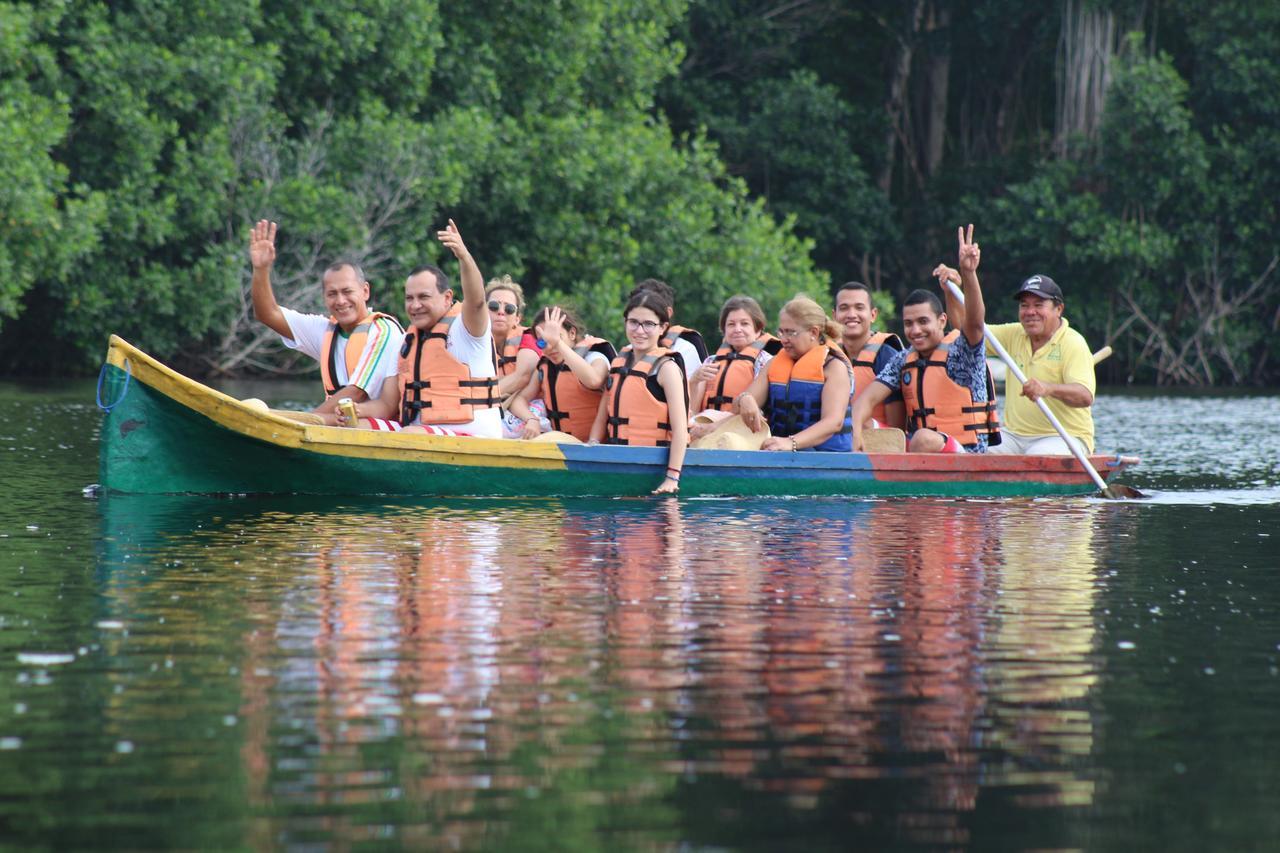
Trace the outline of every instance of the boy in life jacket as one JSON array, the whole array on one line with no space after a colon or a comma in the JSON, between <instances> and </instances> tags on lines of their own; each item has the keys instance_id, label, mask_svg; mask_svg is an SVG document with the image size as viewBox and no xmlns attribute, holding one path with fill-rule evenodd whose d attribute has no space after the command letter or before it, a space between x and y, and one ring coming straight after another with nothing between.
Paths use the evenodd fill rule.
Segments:
<instances>
[{"instance_id":1,"label":"boy in life jacket","mask_svg":"<svg viewBox=\"0 0 1280 853\"><path fill-rule=\"evenodd\" d=\"M896 334L885 332L874 332L872 328L879 312L873 303L870 288L866 284L851 281L840 285L835 292L833 318L841 328L841 347L853 365L855 397L870 388L876 375L886 367L903 347L902 341ZM904 409L901 392L895 390L887 399L872 410L871 417L877 426L904 429Z\"/></svg>"},{"instance_id":2,"label":"boy in life jacket","mask_svg":"<svg viewBox=\"0 0 1280 853\"><path fill-rule=\"evenodd\" d=\"M286 347L302 352L320 363L325 400L313 410L331 425L340 426L344 423L336 406L343 397L361 403L379 395L386 378L396 376L396 355L403 332L395 317L370 311L367 304L370 296L369 285L360 266L350 261L336 261L323 272L322 293L328 316L302 313L279 305L274 296L270 276L276 254L277 223L261 220L250 230L249 253L253 270L251 294L256 318L279 335Z\"/></svg>"},{"instance_id":3,"label":"boy in life jacket","mask_svg":"<svg viewBox=\"0 0 1280 853\"><path fill-rule=\"evenodd\" d=\"M445 230L438 232L438 237L460 262L463 301L457 304L448 278L439 268L425 264L412 271L405 283L405 304L411 327L399 349L398 376L385 381L379 398L356 407L363 427L384 429L387 421L396 418L404 432L501 438L501 421L498 408L497 381L490 319L484 295L484 280L452 219Z\"/></svg>"},{"instance_id":4,"label":"boy in life jacket","mask_svg":"<svg viewBox=\"0 0 1280 853\"><path fill-rule=\"evenodd\" d=\"M887 399L892 390L902 390L910 452L986 452L989 443L998 443L993 384L986 366L984 334L985 308L976 272L980 258L979 246L972 241L972 225L959 232L959 268L967 309L960 328L946 334L947 317L939 297L930 291L917 290L908 295L903 308L904 333L912 349L900 352L856 401L853 412L854 450L862 450L862 427L875 405Z\"/></svg>"}]
</instances>

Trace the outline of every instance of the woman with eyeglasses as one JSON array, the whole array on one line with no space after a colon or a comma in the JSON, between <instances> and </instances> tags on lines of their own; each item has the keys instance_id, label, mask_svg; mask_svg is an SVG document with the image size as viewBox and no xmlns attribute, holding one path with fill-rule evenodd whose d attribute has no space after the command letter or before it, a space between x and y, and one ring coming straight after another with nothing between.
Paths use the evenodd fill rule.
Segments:
<instances>
[{"instance_id":1,"label":"woman with eyeglasses","mask_svg":"<svg viewBox=\"0 0 1280 853\"><path fill-rule=\"evenodd\" d=\"M591 441L634 446L664 446L669 448L665 477L654 493L677 493L688 440L688 385L678 359L659 343L668 328L671 311L670 301L652 291L643 291L633 295L628 301L624 311L626 333L629 343L612 363L598 412L590 434Z\"/></svg>"},{"instance_id":2,"label":"woman with eyeglasses","mask_svg":"<svg viewBox=\"0 0 1280 853\"><path fill-rule=\"evenodd\" d=\"M719 324L724 341L714 354L705 360L691 378L691 397L699 414L722 412L727 414L713 416L712 421L691 425L691 438L696 439L714 430L717 425L713 418L726 417L736 396L745 390L781 348L781 341L764 331L765 315L755 299L744 295L735 295L727 300L722 307Z\"/></svg>"},{"instance_id":3,"label":"woman with eyeglasses","mask_svg":"<svg viewBox=\"0 0 1280 853\"><path fill-rule=\"evenodd\" d=\"M509 400L509 411L522 422L521 438L534 439L543 432L541 420L546 419L551 429L570 434L582 441L588 440L598 410L611 362L617 354L612 344L605 340L587 335L580 321L568 310L553 305L536 313L532 326L533 332L543 349L536 371L527 385ZM533 410L540 400L542 412Z\"/></svg>"},{"instance_id":4,"label":"woman with eyeglasses","mask_svg":"<svg viewBox=\"0 0 1280 853\"><path fill-rule=\"evenodd\" d=\"M499 379L498 392L501 399L505 399L523 387L532 375L540 355L531 336L521 324L525 302L522 287L508 275L488 281L485 293L489 312L495 351L495 365Z\"/></svg>"},{"instance_id":5,"label":"woman with eyeglasses","mask_svg":"<svg viewBox=\"0 0 1280 853\"><path fill-rule=\"evenodd\" d=\"M852 366L840 347L841 330L811 298L797 295L780 310L778 336L782 342L782 350L735 400L733 409L754 432L763 431L766 419L773 435L761 446L763 450L790 450L851 451L851 424Z\"/></svg>"}]
</instances>

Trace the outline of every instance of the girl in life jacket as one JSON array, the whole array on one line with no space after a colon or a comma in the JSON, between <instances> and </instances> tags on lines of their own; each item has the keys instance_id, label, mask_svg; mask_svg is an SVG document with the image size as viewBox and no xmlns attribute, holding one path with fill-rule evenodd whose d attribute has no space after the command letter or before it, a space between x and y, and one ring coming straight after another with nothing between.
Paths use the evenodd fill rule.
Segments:
<instances>
[{"instance_id":1,"label":"girl in life jacket","mask_svg":"<svg viewBox=\"0 0 1280 853\"><path fill-rule=\"evenodd\" d=\"M718 421L729 414L736 396L747 389L754 379L781 349L781 341L764 331L765 320L763 312L756 300L748 296L736 295L727 300L721 309L719 325L723 336L723 342L715 354L706 359L691 377L691 398L697 413L706 416L690 426L691 439L697 439L714 430Z\"/></svg>"},{"instance_id":2,"label":"girl in life jacket","mask_svg":"<svg viewBox=\"0 0 1280 853\"><path fill-rule=\"evenodd\" d=\"M734 410L754 432L763 430L767 421L773 435L760 448L766 450L796 450L847 451L851 450L851 413L852 375L850 362L839 346L840 330L817 303L807 297L797 295L780 310L778 336L782 342L782 350L735 400Z\"/></svg>"},{"instance_id":3,"label":"girl in life jacket","mask_svg":"<svg viewBox=\"0 0 1280 853\"><path fill-rule=\"evenodd\" d=\"M521 438L534 439L542 432L539 415L532 410L531 403L540 399L552 429L567 433L583 441L588 438L598 410L611 363L617 354L612 344L605 340L587 335L580 321L563 308L552 306L538 312L533 321L533 332L542 347L542 356L535 372L527 384L508 401L508 410L524 422Z\"/></svg>"},{"instance_id":4,"label":"girl in life jacket","mask_svg":"<svg viewBox=\"0 0 1280 853\"><path fill-rule=\"evenodd\" d=\"M688 384L678 358L659 344L668 327L671 314L670 301L651 291L642 291L632 295L624 309L625 326L629 344L612 363L598 412L589 436L591 441L638 446L665 446L669 448L665 477L654 494L677 492L688 441Z\"/></svg>"},{"instance_id":5,"label":"girl in life jacket","mask_svg":"<svg viewBox=\"0 0 1280 853\"><path fill-rule=\"evenodd\" d=\"M495 363L498 379L499 398L506 399L524 387L532 376L540 357L528 329L521 325L525 303L522 287L508 275L488 281L485 292L493 339Z\"/></svg>"}]
</instances>

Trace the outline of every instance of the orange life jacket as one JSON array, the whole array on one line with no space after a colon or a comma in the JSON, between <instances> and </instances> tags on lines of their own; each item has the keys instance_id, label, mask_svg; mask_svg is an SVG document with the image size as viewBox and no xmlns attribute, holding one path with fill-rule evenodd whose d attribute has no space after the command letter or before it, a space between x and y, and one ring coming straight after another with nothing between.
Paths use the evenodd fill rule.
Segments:
<instances>
[{"instance_id":1,"label":"orange life jacket","mask_svg":"<svg viewBox=\"0 0 1280 853\"><path fill-rule=\"evenodd\" d=\"M646 356L637 358L629 345L613 360L606 385L607 400L605 444L625 444L639 446L669 446L671 439L671 428L668 405L665 394L658 380L658 373L663 363L669 360L674 363L681 372L687 411L688 397L687 382L684 378L680 359L664 347L656 348Z\"/></svg>"},{"instance_id":2,"label":"orange life jacket","mask_svg":"<svg viewBox=\"0 0 1280 853\"><path fill-rule=\"evenodd\" d=\"M848 354L853 366L854 388L854 400L870 387L875 378L875 362L882 347L887 346L895 350L903 350L903 343L896 334L880 332L871 334L858 354ZM884 401L873 407L871 417L882 424L886 424L887 416Z\"/></svg>"},{"instance_id":3,"label":"orange life jacket","mask_svg":"<svg viewBox=\"0 0 1280 853\"><path fill-rule=\"evenodd\" d=\"M546 405L546 415L555 430L566 432L584 441L588 438L599 408L599 402L604 389L594 390L585 387L569 367L563 364L555 364L544 356L538 367L541 380L539 395ZM611 361L618 356L611 342L589 336L582 339L572 350L584 359L592 351L600 353Z\"/></svg>"},{"instance_id":4,"label":"orange life jacket","mask_svg":"<svg viewBox=\"0 0 1280 853\"><path fill-rule=\"evenodd\" d=\"M758 339L746 345L740 350L735 350L727 344L722 344L715 354L718 372L705 386L703 395L698 407L699 411L710 409L725 411L731 410L735 397L747 389L755 378L754 364L761 352L766 351L775 356L781 348L781 341L766 332Z\"/></svg>"},{"instance_id":5,"label":"orange life jacket","mask_svg":"<svg viewBox=\"0 0 1280 853\"><path fill-rule=\"evenodd\" d=\"M398 331L403 331L397 319L389 315L376 312L371 312L354 327L347 338L344 359L349 379L354 374L366 344L369 332L378 318L387 318ZM326 397L336 394L343 386L338 384L336 366L336 344L339 337L340 328L335 317L329 317L329 325L324 334L320 356L321 377Z\"/></svg>"},{"instance_id":6,"label":"orange life jacket","mask_svg":"<svg viewBox=\"0 0 1280 853\"><path fill-rule=\"evenodd\" d=\"M701 334L695 330L685 327L671 324L664 335L659 341L659 346L668 349L672 349L677 339L682 339L693 345L698 354L698 362L705 361L709 353L705 342Z\"/></svg>"},{"instance_id":7,"label":"orange life jacket","mask_svg":"<svg viewBox=\"0 0 1280 853\"><path fill-rule=\"evenodd\" d=\"M496 371L499 378L507 376L514 372L516 366L517 356L521 340L528 329L518 326L508 333L508 337L502 341L494 338L495 360Z\"/></svg>"},{"instance_id":8,"label":"orange life jacket","mask_svg":"<svg viewBox=\"0 0 1280 853\"><path fill-rule=\"evenodd\" d=\"M401 397L401 424L408 426L420 414L423 423L438 424L467 423L474 419L476 410L497 406L497 377L473 378L469 367L455 357L445 348L451 324L459 321L462 305L456 304L428 331L412 329L407 333L400 352L398 375Z\"/></svg>"},{"instance_id":9,"label":"orange life jacket","mask_svg":"<svg viewBox=\"0 0 1280 853\"><path fill-rule=\"evenodd\" d=\"M952 330L926 359L921 360L919 351L913 349L905 358L901 373L901 380L908 433L926 427L949 435L968 448L976 445L980 434L987 434L989 447L1000 443L994 384L990 371L986 369L987 402L975 401L970 389L951 380L946 373L946 360L952 345L959 338L960 330Z\"/></svg>"},{"instance_id":10,"label":"orange life jacket","mask_svg":"<svg viewBox=\"0 0 1280 853\"><path fill-rule=\"evenodd\" d=\"M793 360L784 348L768 365L769 397L767 403L771 430L774 435L782 437L793 436L821 420L822 393L826 380L824 369L829 360L836 359L849 366L848 359L838 345L817 344L797 360ZM842 426L836 433L811 449L815 450L841 452L851 450L851 404L846 404Z\"/></svg>"}]
</instances>

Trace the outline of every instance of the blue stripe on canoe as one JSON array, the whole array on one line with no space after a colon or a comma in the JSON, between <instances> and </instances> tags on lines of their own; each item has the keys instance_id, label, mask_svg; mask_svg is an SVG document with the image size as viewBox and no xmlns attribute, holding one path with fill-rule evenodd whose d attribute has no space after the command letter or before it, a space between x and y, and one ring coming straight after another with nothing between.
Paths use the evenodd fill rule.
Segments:
<instances>
[{"instance_id":1,"label":"blue stripe on canoe","mask_svg":"<svg viewBox=\"0 0 1280 853\"><path fill-rule=\"evenodd\" d=\"M803 452L797 453L692 449L687 451L682 476L734 477L747 479L764 478L794 478L867 480L874 479L874 470L868 455L860 453ZM580 472L641 473L662 473L667 461L667 450L663 448L647 448L615 446L560 445L568 470Z\"/></svg>"}]
</instances>

